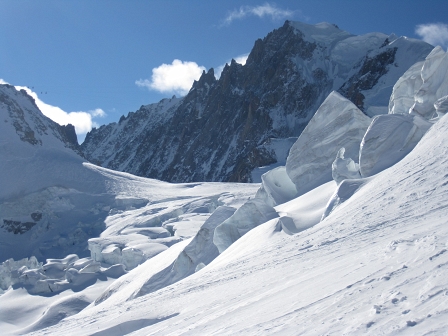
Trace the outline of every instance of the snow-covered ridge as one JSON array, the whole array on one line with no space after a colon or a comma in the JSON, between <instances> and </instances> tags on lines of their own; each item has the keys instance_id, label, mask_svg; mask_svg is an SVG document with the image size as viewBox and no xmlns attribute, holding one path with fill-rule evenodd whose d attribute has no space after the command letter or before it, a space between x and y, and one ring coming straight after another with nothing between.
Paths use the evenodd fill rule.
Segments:
<instances>
[{"instance_id":1,"label":"snow-covered ridge","mask_svg":"<svg viewBox=\"0 0 448 336\"><path fill-rule=\"evenodd\" d=\"M113 162L118 147L123 146L132 146L135 142L142 142L141 135L143 131L149 132L153 132L164 123L172 117L173 112L183 99L174 96L170 99L163 99L158 103L141 106L139 110L135 112L130 112L126 117L122 116L118 123L114 123L107 125L103 125L97 130L96 128L87 134L86 139L81 146L81 150L90 158L94 158L92 162L102 162L105 167L109 167L118 170L125 170L124 167L129 164L138 153L126 149L126 152L132 152L126 154L125 162L120 162L120 164ZM98 142L104 143L105 146L98 147Z\"/></svg>"}]
</instances>

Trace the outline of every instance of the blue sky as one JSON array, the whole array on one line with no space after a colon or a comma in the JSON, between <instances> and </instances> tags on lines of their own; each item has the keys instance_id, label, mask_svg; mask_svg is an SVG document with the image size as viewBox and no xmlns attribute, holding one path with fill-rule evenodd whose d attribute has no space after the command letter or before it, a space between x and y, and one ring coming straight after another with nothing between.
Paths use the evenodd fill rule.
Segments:
<instances>
[{"instance_id":1,"label":"blue sky","mask_svg":"<svg viewBox=\"0 0 448 336\"><path fill-rule=\"evenodd\" d=\"M325 21L337 24L340 28L357 35L375 31L424 39L448 46L448 0L363 1L359 0L245 1L226 0L228 1L166 0L162 1L70 0L59 1L43 0L0 0L0 79L14 85L30 87L45 109L58 113L61 124L68 119L78 122L84 133L89 127L118 120L121 115L137 110L140 106L158 101L173 94L182 95L191 82L203 69L218 68L237 56L242 63L256 40L282 25L286 19L314 24Z\"/></svg>"}]
</instances>

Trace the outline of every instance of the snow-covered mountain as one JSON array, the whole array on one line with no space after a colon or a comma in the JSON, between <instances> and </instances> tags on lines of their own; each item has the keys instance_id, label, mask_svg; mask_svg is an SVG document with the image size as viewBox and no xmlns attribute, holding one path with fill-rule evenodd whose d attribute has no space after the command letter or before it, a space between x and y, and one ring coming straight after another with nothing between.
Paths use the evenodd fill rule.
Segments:
<instances>
[{"instance_id":1,"label":"snow-covered mountain","mask_svg":"<svg viewBox=\"0 0 448 336\"><path fill-rule=\"evenodd\" d=\"M299 136L315 112L331 91L337 91L350 100L368 116L387 113L389 99L393 86L400 76L413 64L424 59L432 49L430 45L418 40L377 33L355 36L331 24L325 23L314 25L287 21L283 26L270 33L263 39L257 40L244 66L233 61L223 69L220 79L216 80L212 69L202 75L183 99L164 100L157 104L145 106L114 123L91 130L81 147L83 152L88 159L105 167L138 175L174 182L201 181L227 181L248 182L258 175L252 173L255 168L273 164L282 159L267 145L274 139L285 139L286 152L291 144L286 138Z\"/></svg>"},{"instance_id":2,"label":"snow-covered mountain","mask_svg":"<svg viewBox=\"0 0 448 336\"><path fill-rule=\"evenodd\" d=\"M261 184L240 183L194 183L172 184L99 167L84 161L40 113L30 97L10 86L0 86L4 103L0 107L1 160L0 175L5 186L0 199L0 245L2 258L13 257L0 264L0 329L3 334L134 335L167 334L388 334L445 334L448 329L448 252L448 202L448 116L448 53L436 46L424 60L413 65L399 78L391 91L387 114L368 117L352 102L338 92L330 92L291 148L286 164L264 173ZM143 109L152 113L164 111L159 120L185 102L174 98ZM281 155L273 140L268 146Z\"/></svg>"}]
</instances>

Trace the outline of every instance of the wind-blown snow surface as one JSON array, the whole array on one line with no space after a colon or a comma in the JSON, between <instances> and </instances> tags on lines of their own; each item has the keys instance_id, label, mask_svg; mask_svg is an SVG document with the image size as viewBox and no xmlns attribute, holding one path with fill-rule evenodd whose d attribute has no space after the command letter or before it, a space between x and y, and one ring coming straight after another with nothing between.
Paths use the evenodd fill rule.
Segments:
<instances>
[{"instance_id":1,"label":"wind-blown snow surface","mask_svg":"<svg viewBox=\"0 0 448 336\"><path fill-rule=\"evenodd\" d=\"M233 244L210 264L193 275L172 285L118 305L109 304L107 300L96 306L91 305L78 314L65 319L55 326L36 332L37 335L66 334L120 335L133 332L137 335L164 334L228 334L239 333L252 334L269 333L298 334L358 334L366 332L373 334L444 334L448 329L448 245L448 175L445 170L448 163L448 118L444 117L433 126L409 155L392 167L370 178L353 196L338 207L322 222L309 229L294 235L286 235L279 227L279 219L275 218L253 229ZM129 288L139 289L131 280L128 284Z\"/></svg>"}]
</instances>

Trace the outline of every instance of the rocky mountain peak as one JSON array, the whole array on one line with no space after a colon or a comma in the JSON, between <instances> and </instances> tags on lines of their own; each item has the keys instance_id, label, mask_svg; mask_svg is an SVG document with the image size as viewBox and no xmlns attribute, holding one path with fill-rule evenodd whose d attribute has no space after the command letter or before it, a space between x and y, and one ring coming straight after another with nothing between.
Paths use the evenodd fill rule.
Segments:
<instances>
[{"instance_id":1,"label":"rocky mountain peak","mask_svg":"<svg viewBox=\"0 0 448 336\"><path fill-rule=\"evenodd\" d=\"M95 131L95 136L87 136L82 148L89 159L108 168L121 170L138 175L176 182L201 181L230 181L247 182L252 180L251 173L255 167L275 163L274 155L263 149L263 144L271 138L279 139L299 136L311 118L330 92L337 91L357 105L367 115L387 113L388 100L393 84L413 63L423 60L432 48L424 42L412 40L390 41L384 44L389 35L378 33L356 36L340 29L335 25L327 23L312 25L298 22L286 21L284 25L274 30L262 39L256 40L244 66L233 60L225 66L219 79L215 79L213 69L203 72L199 80L195 82L187 95L156 118L146 113L136 113L125 126L112 124Z\"/></svg>"},{"instance_id":2,"label":"rocky mountain peak","mask_svg":"<svg viewBox=\"0 0 448 336\"><path fill-rule=\"evenodd\" d=\"M70 124L66 124L68 125L61 125L60 127L60 131L61 135L63 135L67 142L77 147L80 144L78 143L76 131L74 125Z\"/></svg>"},{"instance_id":3,"label":"rocky mountain peak","mask_svg":"<svg viewBox=\"0 0 448 336\"><path fill-rule=\"evenodd\" d=\"M72 149L80 155L79 147L74 126L70 124L63 126L56 123L42 114L35 102L34 98L29 95L24 89L18 90L13 86L8 84L0 84L0 108L2 112L3 119L5 123L9 123L14 131L22 141L30 144L34 146L42 146L47 142L55 142L54 137L65 146Z\"/></svg>"},{"instance_id":4,"label":"rocky mountain peak","mask_svg":"<svg viewBox=\"0 0 448 336\"><path fill-rule=\"evenodd\" d=\"M198 89L202 88L206 86L211 86L215 84L217 80L216 79L214 74L214 70L215 69L211 68L206 73L205 70L204 70L201 76L197 81L195 80L192 86L192 90L194 89Z\"/></svg>"}]
</instances>

